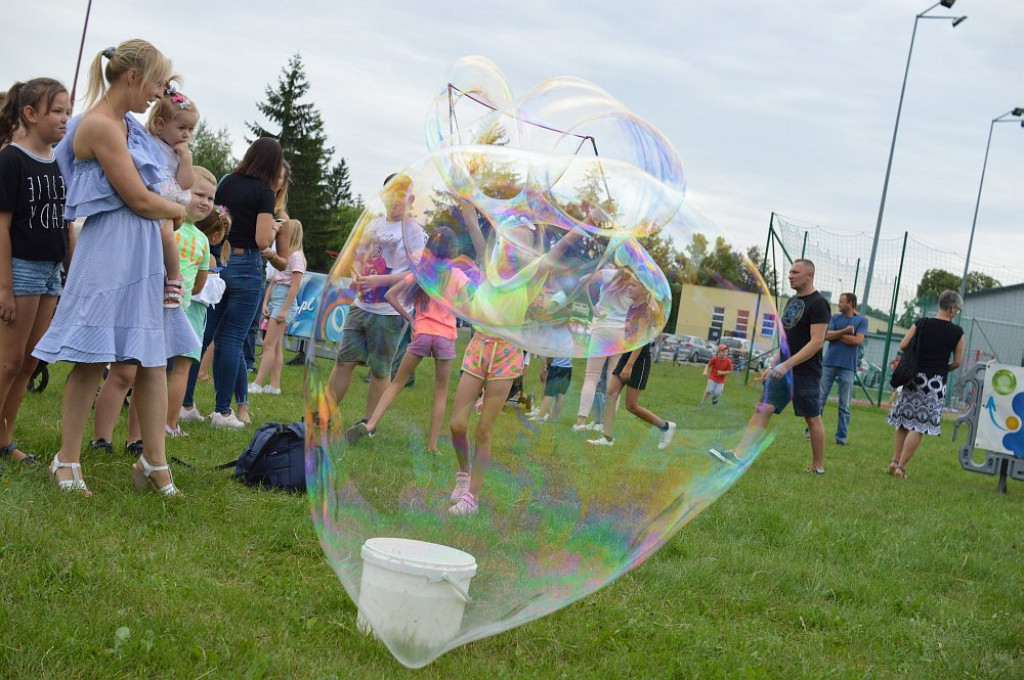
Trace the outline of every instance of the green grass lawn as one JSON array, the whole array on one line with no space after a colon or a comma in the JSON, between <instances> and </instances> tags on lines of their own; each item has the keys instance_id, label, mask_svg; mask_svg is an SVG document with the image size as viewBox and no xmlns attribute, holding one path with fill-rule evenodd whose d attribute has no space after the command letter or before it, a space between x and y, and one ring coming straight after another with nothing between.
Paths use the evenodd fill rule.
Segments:
<instances>
[{"instance_id":1,"label":"green grass lawn","mask_svg":"<svg viewBox=\"0 0 1024 680\"><path fill-rule=\"evenodd\" d=\"M1011 481L1008 495L995 495L995 478L961 471L948 422L942 439L927 438L903 482L883 474L891 455L892 432L878 409L855 407L848 448L828 447L825 477L803 474L810 457L801 421L789 412L772 420L777 439L737 484L644 564L592 596L525 626L455 649L420 671L400 667L381 643L356 631L354 606L327 561L316 537L306 496L254 491L209 468L236 457L252 435L189 424L192 437L169 441L168 452L198 468L175 467L175 478L188 497L168 500L131 490L128 456L84 453L85 475L95 497L59 494L48 484L45 469L6 468L0 483L0 678L284 678L361 677L486 678L736 678L1024 678L1024 589L1021 523L1024 487ZM703 384L699 368L658 364L642 401L685 428L693 420ZM67 367L56 366L46 393L26 397L17 431L23 448L48 459L59 445L60 396ZM302 413L302 369L286 368L283 395L251 398L255 422L297 420ZM419 368L416 386L400 396L389 419L424 423L434 369L427 362ZM757 393L731 378L718 414L749 412ZM547 426L545 437L572 424L583 366L579 362L561 423ZM366 386L357 378L345 404L361 411ZM197 399L206 414L212 406L212 388L202 383ZM620 412L621 437L638 431L634 418ZM826 408L826 428L835 428L835 403ZM528 380L528 391L540 393L535 371ZM369 443L386 450L385 438ZM122 421L114 441L124 440Z\"/></svg>"}]
</instances>

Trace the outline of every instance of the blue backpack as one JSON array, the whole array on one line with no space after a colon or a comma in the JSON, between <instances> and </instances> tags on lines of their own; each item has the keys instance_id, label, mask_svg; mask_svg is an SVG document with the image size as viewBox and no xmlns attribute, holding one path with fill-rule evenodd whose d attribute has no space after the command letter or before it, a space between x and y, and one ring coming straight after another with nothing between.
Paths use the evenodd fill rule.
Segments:
<instances>
[{"instance_id":1,"label":"blue backpack","mask_svg":"<svg viewBox=\"0 0 1024 680\"><path fill-rule=\"evenodd\" d=\"M271 422L258 427L251 441L237 460L224 464L221 468L235 467L234 477L249 486L294 491L306 491L305 454L305 425L302 421L287 424Z\"/></svg>"}]
</instances>

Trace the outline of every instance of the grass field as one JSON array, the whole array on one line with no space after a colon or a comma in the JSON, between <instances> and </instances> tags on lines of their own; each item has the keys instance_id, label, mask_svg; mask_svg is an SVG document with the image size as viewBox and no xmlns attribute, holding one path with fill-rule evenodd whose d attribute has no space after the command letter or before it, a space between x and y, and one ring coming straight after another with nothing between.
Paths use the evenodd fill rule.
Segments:
<instances>
[{"instance_id":1,"label":"grass field","mask_svg":"<svg viewBox=\"0 0 1024 680\"><path fill-rule=\"evenodd\" d=\"M825 477L802 473L810 458L802 422L788 413L772 420L777 439L737 484L643 565L597 593L546 618L450 652L420 671L404 670L379 642L355 631L355 609L318 545L306 497L254 491L209 468L237 456L253 431L227 432L192 423L190 438L170 441L169 453L198 467L174 469L187 498L167 500L131 490L128 472L131 458L86 452L82 461L94 498L60 494L47 484L45 469L6 468L0 488L0 678L391 678L1015 678L1024 677L1024 566L1021 525L1024 488L1011 482L1009 495L995 495L995 478L961 471L948 422L942 439L927 438L903 482L884 475L893 436L880 410L855 406L848 448L828 447ZM17 432L24 448L49 459L59 444L60 391L67 367L57 366L45 393L26 397ZM643 401L684 427L703 385L699 368L658 364ZM302 369L286 368L284 396L253 396L254 421L293 421L301 415ZM393 417L421 421L433 374L426 363L418 371L417 385L398 399ZM730 378L723 406L748 410L757 394ZM583 370L578 370L561 422L548 428L569 428ZM366 387L357 379L346 403L362 405ZM213 401L209 384L201 384L198 400L207 413ZM835 404L826 409L826 428L835 427ZM540 392L533 373L527 391ZM124 441L122 422L114 441Z\"/></svg>"}]
</instances>

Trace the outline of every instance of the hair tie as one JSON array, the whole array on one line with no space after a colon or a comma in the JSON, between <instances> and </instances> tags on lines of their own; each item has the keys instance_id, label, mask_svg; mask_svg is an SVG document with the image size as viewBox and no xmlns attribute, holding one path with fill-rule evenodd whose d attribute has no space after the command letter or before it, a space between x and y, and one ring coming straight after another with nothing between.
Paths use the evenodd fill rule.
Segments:
<instances>
[{"instance_id":1,"label":"hair tie","mask_svg":"<svg viewBox=\"0 0 1024 680\"><path fill-rule=\"evenodd\" d=\"M114 47L109 47L102 51L102 55L109 60L113 58L116 48Z\"/></svg>"}]
</instances>

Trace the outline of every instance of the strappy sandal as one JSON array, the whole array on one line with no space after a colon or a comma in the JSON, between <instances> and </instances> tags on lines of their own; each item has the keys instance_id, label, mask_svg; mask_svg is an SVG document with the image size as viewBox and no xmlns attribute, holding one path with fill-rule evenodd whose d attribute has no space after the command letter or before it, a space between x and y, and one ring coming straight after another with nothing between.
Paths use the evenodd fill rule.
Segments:
<instances>
[{"instance_id":1,"label":"strappy sandal","mask_svg":"<svg viewBox=\"0 0 1024 680\"><path fill-rule=\"evenodd\" d=\"M177 308L181 306L183 294L183 280L180 276L175 279L165 278L163 308L168 309Z\"/></svg>"},{"instance_id":2,"label":"strappy sandal","mask_svg":"<svg viewBox=\"0 0 1024 680\"><path fill-rule=\"evenodd\" d=\"M890 463L888 467L887 474L891 475L895 474L896 471L899 466L899 460L893 459Z\"/></svg>"},{"instance_id":3,"label":"strappy sandal","mask_svg":"<svg viewBox=\"0 0 1024 680\"><path fill-rule=\"evenodd\" d=\"M34 455L21 452L16 441L12 441L9 445L0 448L0 459L4 458L8 458L13 462L18 463L30 467L36 467L39 463L38 458ZM15 459L13 455L16 450L22 453L23 457L19 459Z\"/></svg>"},{"instance_id":4,"label":"strappy sandal","mask_svg":"<svg viewBox=\"0 0 1024 680\"><path fill-rule=\"evenodd\" d=\"M172 477L170 482L166 485L159 488L151 476L154 472L166 471L170 474L169 465L153 466L147 461L143 455L139 455L138 461L142 466L141 470L137 465L133 464L131 470L131 476L134 487L137 491L142 491L147 488L151 488L158 493L165 496L176 496L181 495L181 491L175 485Z\"/></svg>"},{"instance_id":5,"label":"strappy sandal","mask_svg":"<svg viewBox=\"0 0 1024 680\"><path fill-rule=\"evenodd\" d=\"M59 453L54 456L53 461L49 468L50 478L53 483L59 490L67 492L74 491L79 491L88 496L92 495L85 483L81 473L81 465L78 463L66 463L59 460ZM57 472L63 468L69 469L72 475L72 479L58 479Z\"/></svg>"},{"instance_id":6,"label":"strappy sandal","mask_svg":"<svg viewBox=\"0 0 1024 680\"><path fill-rule=\"evenodd\" d=\"M906 470L903 466L897 466L894 473L897 478L904 479L908 477Z\"/></svg>"}]
</instances>

